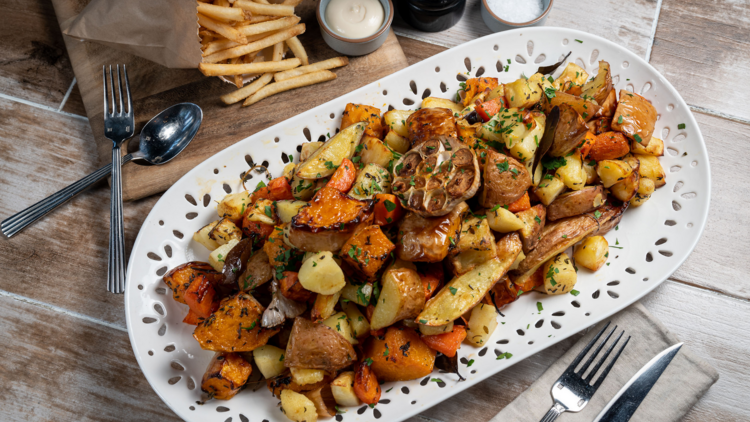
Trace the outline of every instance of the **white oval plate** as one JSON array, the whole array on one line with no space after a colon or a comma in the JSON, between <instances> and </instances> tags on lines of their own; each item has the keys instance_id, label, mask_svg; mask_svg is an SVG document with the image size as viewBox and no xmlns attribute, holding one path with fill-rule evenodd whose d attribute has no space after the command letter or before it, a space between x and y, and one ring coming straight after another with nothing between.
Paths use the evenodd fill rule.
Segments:
<instances>
[{"instance_id":1,"label":"white oval plate","mask_svg":"<svg viewBox=\"0 0 750 422\"><path fill-rule=\"evenodd\" d=\"M595 274L581 268L577 288L579 295L546 296L538 293L526 294L503 310L504 317L485 349L463 345L459 351L460 369L468 381L458 383L456 375L432 373L444 382L432 382L428 379L384 384L381 402L373 409L366 406L348 409L342 416L344 421L401 421L606 318L638 300L669 277L692 252L704 228L709 208L710 180L708 156L699 128L686 103L664 77L634 53L601 38L575 30L542 27L511 31L490 35L451 49L249 137L211 157L184 176L162 196L145 221L136 240L129 262L125 302L128 331L136 358L153 389L181 418L191 421L286 421L276 400L264 386L257 391L244 390L230 401L213 400L199 406L201 377L213 352L203 351L192 337L193 327L181 322L188 308L172 299L160 277L167 269L191 260L207 261L207 250L191 240L192 233L216 218L215 203L227 193L240 190L240 174L249 169L247 159L266 164L277 177L290 155L297 161L299 144L336 133L345 105L350 102L372 105L382 109L418 107L423 96L455 97L459 82L456 75L475 76L480 72L509 83L524 74L532 75L539 65L550 65L572 50L570 59L595 76L599 59L610 62L616 89L631 89L652 101L659 114L655 135L665 140L666 153L661 162L667 173L666 182L643 207L628 210L618 228L606 234L611 248L608 264ZM511 359L496 360L496 354L511 352ZM247 186L254 187L261 176L256 174ZM537 311L537 301L543 305L543 311ZM197 205L185 199L190 194Z\"/></svg>"}]
</instances>

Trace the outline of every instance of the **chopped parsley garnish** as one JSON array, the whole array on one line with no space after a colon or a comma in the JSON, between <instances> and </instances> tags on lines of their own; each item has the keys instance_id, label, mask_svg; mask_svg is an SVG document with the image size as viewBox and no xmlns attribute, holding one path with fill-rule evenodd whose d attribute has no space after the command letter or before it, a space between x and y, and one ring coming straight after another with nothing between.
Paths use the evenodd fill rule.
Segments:
<instances>
[{"instance_id":1,"label":"chopped parsley garnish","mask_svg":"<svg viewBox=\"0 0 750 422\"><path fill-rule=\"evenodd\" d=\"M543 306L541 302L537 302L537 304L536 305L539 312L543 311Z\"/></svg>"},{"instance_id":2,"label":"chopped parsley garnish","mask_svg":"<svg viewBox=\"0 0 750 422\"><path fill-rule=\"evenodd\" d=\"M364 360L364 362L365 362L367 366L371 366L371 365L373 362L373 360L369 357Z\"/></svg>"},{"instance_id":3,"label":"chopped parsley garnish","mask_svg":"<svg viewBox=\"0 0 750 422\"><path fill-rule=\"evenodd\" d=\"M542 160L542 164L544 169L551 170L555 170L558 168L565 166L567 162L564 157L544 157Z\"/></svg>"},{"instance_id":4,"label":"chopped parsley garnish","mask_svg":"<svg viewBox=\"0 0 750 422\"><path fill-rule=\"evenodd\" d=\"M686 128L686 124L685 123L681 123L679 124L678 125L678 129L684 129Z\"/></svg>"},{"instance_id":5,"label":"chopped parsley garnish","mask_svg":"<svg viewBox=\"0 0 750 422\"><path fill-rule=\"evenodd\" d=\"M396 204L392 202L389 200L385 200L384 203L384 205L386 209L388 212L392 212L396 208Z\"/></svg>"},{"instance_id":6,"label":"chopped parsley garnish","mask_svg":"<svg viewBox=\"0 0 750 422\"><path fill-rule=\"evenodd\" d=\"M457 289L453 287L449 287L449 291L450 291L452 295L455 295L457 291Z\"/></svg>"},{"instance_id":7,"label":"chopped parsley garnish","mask_svg":"<svg viewBox=\"0 0 750 422\"><path fill-rule=\"evenodd\" d=\"M617 122L619 123L617 124L622 124L623 122L623 118L621 114L618 118Z\"/></svg>"},{"instance_id":8,"label":"chopped parsley garnish","mask_svg":"<svg viewBox=\"0 0 750 422\"><path fill-rule=\"evenodd\" d=\"M496 165L500 173L502 173L509 170L509 163L507 160L505 161Z\"/></svg>"},{"instance_id":9,"label":"chopped parsley garnish","mask_svg":"<svg viewBox=\"0 0 750 422\"><path fill-rule=\"evenodd\" d=\"M577 296L581 293L580 292L574 289L570 291L570 295L571 293L573 296Z\"/></svg>"},{"instance_id":10,"label":"chopped parsley garnish","mask_svg":"<svg viewBox=\"0 0 750 422\"><path fill-rule=\"evenodd\" d=\"M633 136L635 140L639 143L642 143L642 139L639 134L634 134Z\"/></svg>"},{"instance_id":11,"label":"chopped parsley garnish","mask_svg":"<svg viewBox=\"0 0 750 422\"><path fill-rule=\"evenodd\" d=\"M575 41L579 43L583 43L583 41L578 39L575 39Z\"/></svg>"}]
</instances>

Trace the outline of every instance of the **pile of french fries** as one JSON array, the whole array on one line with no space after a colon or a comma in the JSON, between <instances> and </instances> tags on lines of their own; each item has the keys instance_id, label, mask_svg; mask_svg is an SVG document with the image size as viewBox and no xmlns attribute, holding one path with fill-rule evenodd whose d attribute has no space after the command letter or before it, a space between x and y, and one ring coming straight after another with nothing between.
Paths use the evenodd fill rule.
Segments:
<instances>
[{"instance_id":1,"label":"pile of french fries","mask_svg":"<svg viewBox=\"0 0 750 422\"><path fill-rule=\"evenodd\" d=\"M295 14L294 8L303 0L287 0L272 4L265 0L198 0L197 11L203 58L198 68L205 76L218 76L235 83L238 89L220 98L226 104L233 104L244 100L243 106L247 106L278 93L335 79L336 75L329 70L349 64L347 57L338 57L310 64L305 49L297 36L305 32L305 26ZM283 59L289 49L294 54L294 58ZM246 85L245 80L253 80Z\"/></svg>"}]
</instances>

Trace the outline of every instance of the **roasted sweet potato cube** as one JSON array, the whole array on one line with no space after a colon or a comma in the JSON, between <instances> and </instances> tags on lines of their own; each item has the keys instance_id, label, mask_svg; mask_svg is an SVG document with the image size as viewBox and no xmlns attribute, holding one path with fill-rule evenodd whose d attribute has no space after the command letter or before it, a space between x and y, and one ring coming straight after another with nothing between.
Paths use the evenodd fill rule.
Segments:
<instances>
[{"instance_id":1,"label":"roasted sweet potato cube","mask_svg":"<svg viewBox=\"0 0 750 422\"><path fill-rule=\"evenodd\" d=\"M252 371L252 365L246 361L238 353L225 353L217 353L211 361L203 377L201 385L201 389L215 399L224 400L228 400L235 396L246 382Z\"/></svg>"},{"instance_id":2,"label":"roasted sweet potato cube","mask_svg":"<svg viewBox=\"0 0 750 422\"><path fill-rule=\"evenodd\" d=\"M184 297L185 292L195 278L199 275L205 275L212 284L220 283L223 278L222 274L215 271L211 265L207 263L194 261L186 263L174 268L163 276L163 280L172 291L174 300L180 303L186 304Z\"/></svg>"},{"instance_id":3,"label":"roasted sweet potato cube","mask_svg":"<svg viewBox=\"0 0 750 422\"><path fill-rule=\"evenodd\" d=\"M372 360L371 368L379 381L403 381L416 379L428 375L432 372L436 356L436 352L427 346L416 331L410 328L393 326L388 328L383 338L371 337L366 346L365 356Z\"/></svg>"},{"instance_id":4,"label":"roasted sweet potato cube","mask_svg":"<svg viewBox=\"0 0 750 422\"><path fill-rule=\"evenodd\" d=\"M290 299L299 302L306 302L313 297L313 293L312 292L304 288L299 281L298 274L297 272L287 271L282 272L283 277L279 281L281 294Z\"/></svg>"},{"instance_id":5,"label":"roasted sweet potato cube","mask_svg":"<svg viewBox=\"0 0 750 422\"><path fill-rule=\"evenodd\" d=\"M220 352L244 352L251 351L258 347L266 344L269 338L279 332L280 328L270 329L265 329L261 326L260 322L264 307L248 294L240 293L222 300L219 309L213 313L195 329L193 336L204 350L210 350Z\"/></svg>"},{"instance_id":6,"label":"roasted sweet potato cube","mask_svg":"<svg viewBox=\"0 0 750 422\"><path fill-rule=\"evenodd\" d=\"M347 240L339 253L343 261L347 263L350 268L360 275L369 280L374 280L378 272L388 258L389 254L395 249L395 245L387 238L378 225L371 225L360 230Z\"/></svg>"},{"instance_id":7,"label":"roasted sweet potato cube","mask_svg":"<svg viewBox=\"0 0 750 422\"><path fill-rule=\"evenodd\" d=\"M374 137L382 140L385 134L384 127L382 122L380 109L371 106L358 104L348 103L345 108L343 115L340 129L342 130L351 125L360 122L367 122L367 126L363 135Z\"/></svg>"}]
</instances>

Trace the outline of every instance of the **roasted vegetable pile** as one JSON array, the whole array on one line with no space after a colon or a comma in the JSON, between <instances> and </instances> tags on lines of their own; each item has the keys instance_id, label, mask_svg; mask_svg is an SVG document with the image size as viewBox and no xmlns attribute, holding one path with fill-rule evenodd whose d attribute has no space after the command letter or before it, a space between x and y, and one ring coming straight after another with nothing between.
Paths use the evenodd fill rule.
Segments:
<instances>
[{"instance_id":1,"label":"roasted vegetable pile","mask_svg":"<svg viewBox=\"0 0 750 422\"><path fill-rule=\"evenodd\" d=\"M503 85L495 78L474 78L462 83L455 100L425 97L421 109L381 111L369 105L347 104L338 134L324 142L304 143L299 164L289 163L280 176L247 191L227 195L217 207L218 219L195 233L193 239L211 251L208 263L190 262L170 270L163 278L176 300L190 308L183 322L196 326L194 336L203 349L217 352L202 381L202 390L213 399L229 400L253 379L264 380L289 419L311 421L335 415L337 407L379 403L382 382L410 380L426 376L437 368L457 373L457 351L463 343L481 348L497 328L498 311L532 290L551 295L575 293L578 270L595 271L607 263L609 247L603 235L617 225L627 208L642 206L666 180L658 158L664 151L663 141L652 136L657 114L650 102L637 94L613 89L609 64L600 61L598 73L590 77L581 67L569 62L557 79L541 72ZM555 66L539 69L553 74Z\"/></svg>"}]
</instances>

